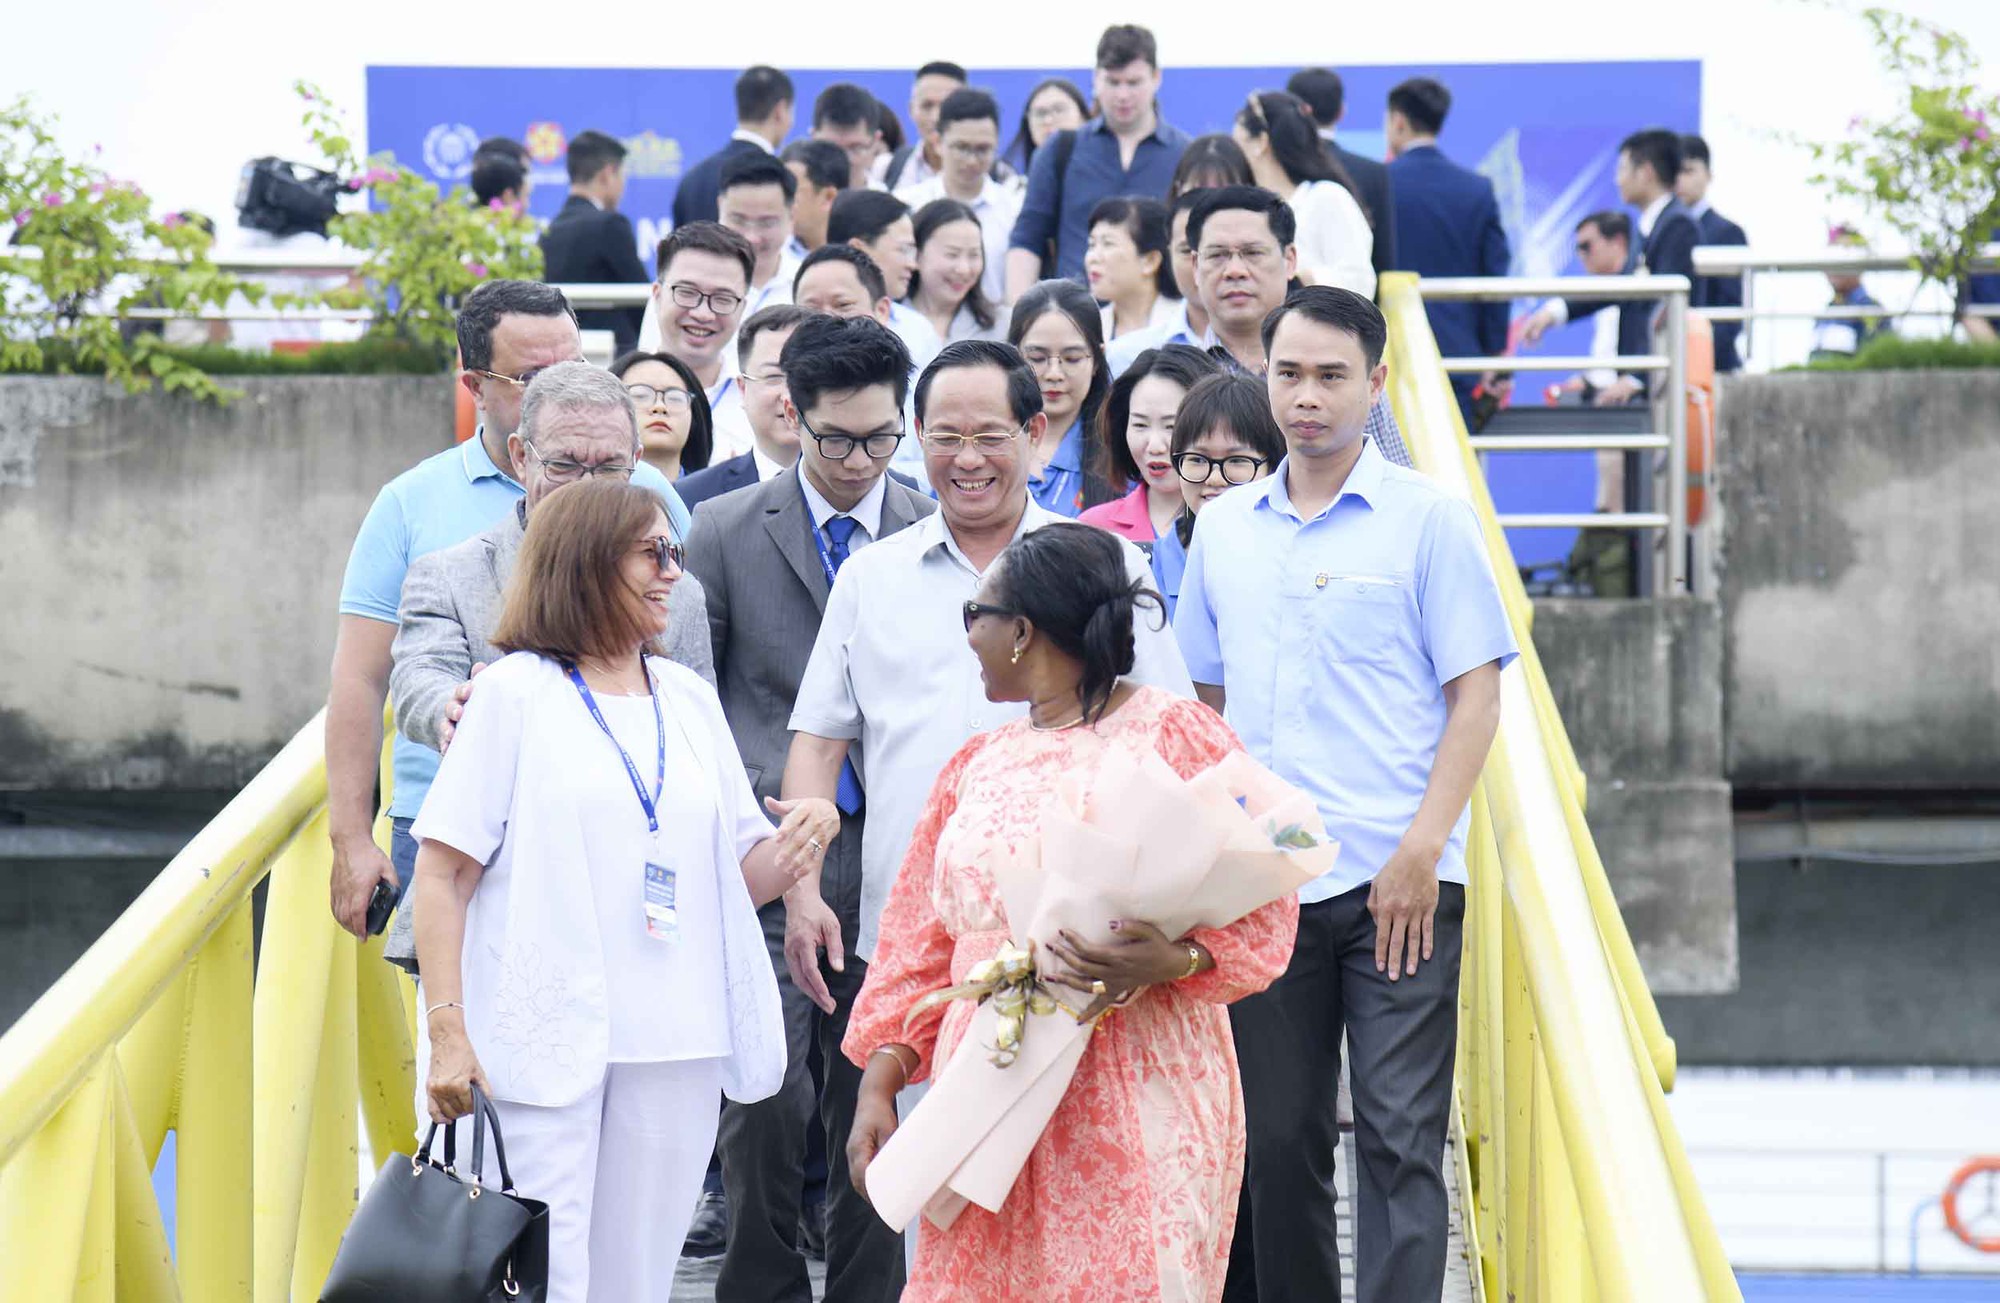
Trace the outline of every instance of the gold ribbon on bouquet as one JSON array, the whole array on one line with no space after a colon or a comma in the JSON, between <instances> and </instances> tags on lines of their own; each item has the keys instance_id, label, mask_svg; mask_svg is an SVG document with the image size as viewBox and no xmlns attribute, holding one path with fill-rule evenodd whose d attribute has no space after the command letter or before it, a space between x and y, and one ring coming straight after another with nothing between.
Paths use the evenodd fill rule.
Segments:
<instances>
[{"instance_id":1,"label":"gold ribbon on bouquet","mask_svg":"<svg viewBox=\"0 0 2000 1303\"><path fill-rule=\"evenodd\" d=\"M988 1047L990 1063L999 1068L1009 1067L1018 1056L1029 1014L1052 1015L1063 1006L1037 978L1032 941L1027 949L1004 943L993 957L973 965L964 982L931 993L918 1001L906 1017L905 1026L926 1010L961 999L973 999L980 1003L991 1001L999 1018L994 1043Z\"/></svg>"}]
</instances>

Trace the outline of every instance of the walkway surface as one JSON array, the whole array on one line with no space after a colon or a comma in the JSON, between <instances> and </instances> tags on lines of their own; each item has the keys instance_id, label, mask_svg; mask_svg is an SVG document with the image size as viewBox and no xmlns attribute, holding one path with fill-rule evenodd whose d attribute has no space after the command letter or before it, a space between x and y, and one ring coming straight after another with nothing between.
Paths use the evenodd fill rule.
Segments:
<instances>
[{"instance_id":1,"label":"walkway surface","mask_svg":"<svg viewBox=\"0 0 2000 1303\"><path fill-rule=\"evenodd\" d=\"M1446 1179L1452 1206L1452 1221L1445 1287L1440 1303L1469 1303L1473 1300L1472 1271L1462 1233L1454 1147L1446 1147ZM674 1303L708 1303L715 1299L714 1285L720 1258L701 1260L682 1260L673 1297ZM1352 1197L1342 1199L1338 1219L1338 1232L1343 1268L1343 1300L1354 1301ZM1356 1170L1351 1131L1343 1137L1341 1169L1349 1175L1348 1192L1352 1189L1352 1175ZM819 1298L824 1285L824 1264L811 1263L815 1299Z\"/></svg>"}]
</instances>

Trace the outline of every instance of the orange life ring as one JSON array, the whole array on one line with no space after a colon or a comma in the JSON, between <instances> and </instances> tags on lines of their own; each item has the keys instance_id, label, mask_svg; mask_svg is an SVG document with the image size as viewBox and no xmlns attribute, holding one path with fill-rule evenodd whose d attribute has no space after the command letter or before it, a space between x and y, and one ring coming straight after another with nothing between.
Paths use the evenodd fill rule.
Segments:
<instances>
[{"instance_id":1,"label":"orange life ring","mask_svg":"<svg viewBox=\"0 0 2000 1303\"><path fill-rule=\"evenodd\" d=\"M1714 342L1711 322L1699 315L1688 313L1684 352L1687 412L1685 449L1687 494L1686 514L1688 526L1700 525L1705 515L1714 447Z\"/></svg>"},{"instance_id":2,"label":"orange life ring","mask_svg":"<svg viewBox=\"0 0 2000 1303\"><path fill-rule=\"evenodd\" d=\"M1958 1199L1966 1184L1973 1178L1983 1173L1993 1173L2000 1180L2000 1156L1978 1156L1963 1164L1952 1176L1943 1195L1941 1203L1946 1225L1963 1243L1977 1251L1988 1254L2000 1254L2000 1234L1983 1236L1974 1234L1960 1215Z\"/></svg>"},{"instance_id":3,"label":"orange life ring","mask_svg":"<svg viewBox=\"0 0 2000 1303\"><path fill-rule=\"evenodd\" d=\"M467 386L461 380L459 365L455 357L455 365L449 377L454 391L454 412L455 442L461 444L472 438L477 429L478 417L476 402Z\"/></svg>"}]
</instances>

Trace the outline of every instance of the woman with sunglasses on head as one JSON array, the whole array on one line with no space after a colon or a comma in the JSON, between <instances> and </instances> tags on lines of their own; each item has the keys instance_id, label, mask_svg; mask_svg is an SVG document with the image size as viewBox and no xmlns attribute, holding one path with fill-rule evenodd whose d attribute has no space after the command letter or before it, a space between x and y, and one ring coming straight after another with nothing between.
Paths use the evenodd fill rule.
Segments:
<instances>
[{"instance_id":1,"label":"woman with sunglasses on head","mask_svg":"<svg viewBox=\"0 0 2000 1303\"><path fill-rule=\"evenodd\" d=\"M610 365L610 374L624 381L640 428L643 461L658 468L671 482L709 465L713 455L713 422L707 398L697 377L688 365L670 353L633 351L620 356Z\"/></svg>"},{"instance_id":2,"label":"woman with sunglasses on head","mask_svg":"<svg viewBox=\"0 0 2000 1303\"><path fill-rule=\"evenodd\" d=\"M1303 283L1341 287L1370 298L1374 295L1373 230L1347 170L1328 150L1305 103L1286 92L1253 92L1237 115L1233 135L1249 163L1256 184L1288 200L1296 217L1297 278Z\"/></svg>"},{"instance_id":3,"label":"woman with sunglasses on head","mask_svg":"<svg viewBox=\"0 0 2000 1303\"><path fill-rule=\"evenodd\" d=\"M1089 292L1072 280L1045 280L1030 288L1014 306L1006 341L1019 350L1037 377L1047 422L1043 437L1027 450L1030 494L1043 508L1074 519L1085 509L1117 498L1120 487L1105 481L1097 469L1102 465L1097 417L1109 386L1099 310Z\"/></svg>"},{"instance_id":4,"label":"woman with sunglasses on head","mask_svg":"<svg viewBox=\"0 0 2000 1303\"><path fill-rule=\"evenodd\" d=\"M1286 453L1283 433L1272 413L1265 382L1247 374L1215 374L1194 385L1181 403L1174 422L1171 457L1185 509L1161 532L1151 554L1153 573L1171 619L1176 606L1197 515L1208 502L1235 487L1263 479L1273 472Z\"/></svg>"},{"instance_id":5,"label":"woman with sunglasses on head","mask_svg":"<svg viewBox=\"0 0 2000 1303\"><path fill-rule=\"evenodd\" d=\"M1202 380L1222 372L1221 364L1200 349L1177 344L1143 351L1113 383L1100 414L1100 442L1104 452L1103 478L1134 486L1123 498L1085 510L1078 519L1120 535L1149 551L1183 511L1182 483L1172 462L1177 413L1188 392Z\"/></svg>"},{"instance_id":6,"label":"woman with sunglasses on head","mask_svg":"<svg viewBox=\"0 0 2000 1303\"><path fill-rule=\"evenodd\" d=\"M1031 1150L999 1214L970 1205L946 1229L924 1223L903 1301L1088 1299L1140 1303L1221 1299L1243 1173L1244 1115L1227 1004L1265 988L1288 964L1298 924L1297 897L1290 893L1226 926L1171 936L1145 919L1112 922L1118 940L1100 949L1066 932L1049 946L1086 1015L1118 1006L1095 1030L1055 1112ZM923 1002L996 952L1011 935L996 872L1011 848L1038 844L1045 810L1064 781L1092 773L1111 754L1156 758L1186 780L1242 748L1232 731L1209 707L1127 679L1135 664L1135 621L1159 619L1157 596L1127 574L1121 543L1103 531L1060 521L1018 536L985 572L963 618L988 701L1029 703L1028 715L971 738L938 775L887 901L879 942L848 1023L843 1049L864 1071L847 1148L850 1177L865 1194L873 1160L898 1127L897 1092L934 1076L968 1034L976 1002Z\"/></svg>"},{"instance_id":7,"label":"woman with sunglasses on head","mask_svg":"<svg viewBox=\"0 0 2000 1303\"><path fill-rule=\"evenodd\" d=\"M777 1091L786 1066L785 1029L756 911L816 864L835 832L819 811L769 803L786 821L777 832L755 801L715 691L694 672L646 652L666 628L681 570L680 548L654 493L619 480L595 477L555 489L531 514L492 643L507 654L481 674L416 823L415 933L421 974L418 1058L426 1065L418 1106L433 1122L450 1123L472 1111L474 1085L495 1105L518 1189L550 1205L550 1303L666 1297L711 1148L722 1094L748 1103Z\"/></svg>"}]
</instances>

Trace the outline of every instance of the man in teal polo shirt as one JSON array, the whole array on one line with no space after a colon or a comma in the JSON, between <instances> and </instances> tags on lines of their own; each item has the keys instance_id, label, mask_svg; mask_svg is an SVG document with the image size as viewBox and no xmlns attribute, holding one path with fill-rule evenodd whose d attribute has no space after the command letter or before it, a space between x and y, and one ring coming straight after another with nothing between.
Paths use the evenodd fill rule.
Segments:
<instances>
[{"instance_id":1,"label":"man in teal polo shirt","mask_svg":"<svg viewBox=\"0 0 2000 1303\"><path fill-rule=\"evenodd\" d=\"M534 282L495 280L478 287L465 301L457 320L462 382L475 399L482 420L476 437L422 461L383 487L360 528L349 558L339 601L339 627L332 667L326 729L329 833L334 855L330 903L337 922L358 937L365 937L368 903L377 882L387 882L400 893L413 871L416 846L407 834L438 765L438 754L399 735L394 741L393 856L384 856L373 841L374 793L398 608L405 576L411 561L491 529L526 492L507 472L507 440L519 425L523 391L537 371L560 362L583 359L577 319L560 290ZM675 532L685 538L690 516L663 474L643 462L632 479L662 496Z\"/></svg>"}]
</instances>

